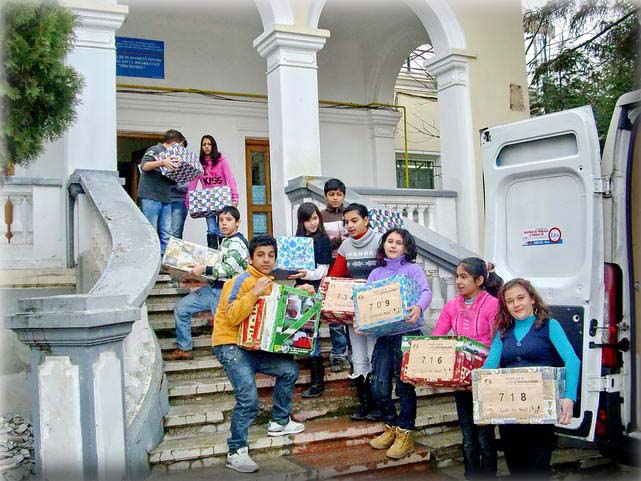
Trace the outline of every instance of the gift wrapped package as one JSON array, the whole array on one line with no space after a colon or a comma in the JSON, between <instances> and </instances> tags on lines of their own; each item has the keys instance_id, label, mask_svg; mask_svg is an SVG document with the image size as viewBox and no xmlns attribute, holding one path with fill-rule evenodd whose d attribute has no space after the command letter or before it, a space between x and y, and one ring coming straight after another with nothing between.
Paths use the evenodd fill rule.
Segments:
<instances>
[{"instance_id":1,"label":"gift wrapped package","mask_svg":"<svg viewBox=\"0 0 641 481\"><path fill-rule=\"evenodd\" d=\"M250 315L240 324L237 344L245 349L256 350L260 350L262 345L263 331L265 323L265 319L272 319L275 317L280 291L275 285L270 296L260 296L254 306Z\"/></svg>"},{"instance_id":2,"label":"gift wrapped package","mask_svg":"<svg viewBox=\"0 0 641 481\"><path fill-rule=\"evenodd\" d=\"M277 279L287 279L289 275L297 273L299 270L304 269L313 271L315 268L315 257L314 252L313 239L309 237L296 237L276 236L277 246L278 250L276 264L271 274Z\"/></svg>"},{"instance_id":3,"label":"gift wrapped package","mask_svg":"<svg viewBox=\"0 0 641 481\"><path fill-rule=\"evenodd\" d=\"M222 255L219 251L197 244L171 237L168 243L162 262L163 267L174 277L183 278L187 277L191 269L189 264L203 264L209 266L215 266L221 261ZM213 280L209 277L204 275L198 277L204 280Z\"/></svg>"},{"instance_id":4,"label":"gift wrapped package","mask_svg":"<svg viewBox=\"0 0 641 481\"><path fill-rule=\"evenodd\" d=\"M188 209L189 213L192 218L208 217L216 215L222 208L232 204L232 198L230 186L220 186L222 187L204 188L195 189L188 192Z\"/></svg>"},{"instance_id":5,"label":"gift wrapped package","mask_svg":"<svg viewBox=\"0 0 641 481\"><path fill-rule=\"evenodd\" d=\"M260 296L249 317L241 323L237 343L242 347L248 349L304 356L309 356L313 350L315 340L318 334L320 315L321 297L317 294L310 295L307 291L291 287L279 285L273 285L272 292L269 296Z\"/></svg>"},{"instance_id":6,"label":"gift wrapped package","mask_svg":"<svg viewBox=\"0 0 641 481\"><path fill-rule=\"evenodd\" d=\"M352 324L354 320L354 312L353 289L355 285L363 284L367 281L360 279L325 277L319 286L319 294L323 295L323 300L321 308L321 321L343 324Z\"/></svg>"},{"instance_id":7,"label":"gift wrapped package","mask_svg":"<svg viewBox=\"0 0 641 481\"><path fill-rule=\"evenodd\" d=\"M279 297L277 307L271 323L269 317L266 321L263 332L262 349L276 353L293 354L303 356L309 356L314 348L314 343L318 333L320 317L321 297L317 294L310 295L307 291L287 286L280 285L279 290Z\"/></svg>"},{"instance_id":8,"label":"gift wrapped package","mask_svg":"<svg viewBox=\"0 0 641 481\"><path fill-rule=\"evenodd\" d=\"M178 184L187 183L199 175L203 174L204 171L199 159L198 155L188 150L177 142L169 146L166 150L159 154L158 159L161 160L167 159L173 156L180 161L175 171L171 171L164 167L160 167L160 172L167 177L173 180Z\"/></svg>"},{"instance_id":9,"label":"gift wrapped package","mask_svg":"<svg viewBox=\"0 0 641 481\"><path fill-rule=\"evenodd\" d=\"M410 308L416 304L421 296L418 284L408 277L402 275L392 277L361 285L353 286L353 295L355 306L355 312L354 329L364 334L379 336L398 334L418 329L424 324L424 318L422 313L416 323L409 323L405 319L410 313Z\"/></svg>"},{"instance_id":10,"label":"gift wrapped package","mask_svg":"<svg viewBox=\"0 0 641 481\"><path fill-rule=\"evenodd\" d=\"M475 423L480 425L491 424L553 424L557 423L560 408L559 401L565 389L565 368L545 367L519 367L517 368L489 369L475 369L472 373L473 413Z\"/></svg>"},{"instance_id":11,"label":"gift wrapped package","mask_svg":"<svg viewBox=\"0 0 641 481\"><path fill-rule=\"evenodd\" d=\"M370 226L376 231L384 235L390 229L398 227L403 227L403 216L398 212L385 209L369 209L369 214Z\"/></svg>"},{"instance_id":12,"label":"gift wrapped package","mask_svg":"<svg viewBox=\"0 0 641 481\"><path fill-rule=\"evenodd\" d=\"M464 336L403 336L401 348L402 352L401 379L405 382L415 385L441 387L463 387L471 384L471 372L475 369L481 368L488 354L488 348L484 344Z\"/></svg>"}]
</instances>

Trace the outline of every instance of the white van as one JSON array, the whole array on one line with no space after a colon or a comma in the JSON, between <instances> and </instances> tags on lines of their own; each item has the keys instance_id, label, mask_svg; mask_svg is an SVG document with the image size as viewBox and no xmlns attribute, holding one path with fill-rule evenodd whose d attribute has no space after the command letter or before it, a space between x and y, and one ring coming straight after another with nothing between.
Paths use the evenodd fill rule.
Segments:
<instances>
[{"instance_id":1,"label":"white van","mask_svg":"<svg viewBox=\"0 0 641 481\"><path fill-rule=\"evenodd\" d=\"M602 158L592 108L584 107L481 130L486 204L486 258L495 262L497 271L505 280L520 276L531 280L565 330L581 362L581 380L572 423L568 426L557 426L558 433L595 442L603 454L621 463L639 465L640 414L641 329L637 328L636 319L641 319L640 281L641 277L641 136L637 136L641 119L641 90L620 97L615 109Z\"/></svg>"}]
</instances>

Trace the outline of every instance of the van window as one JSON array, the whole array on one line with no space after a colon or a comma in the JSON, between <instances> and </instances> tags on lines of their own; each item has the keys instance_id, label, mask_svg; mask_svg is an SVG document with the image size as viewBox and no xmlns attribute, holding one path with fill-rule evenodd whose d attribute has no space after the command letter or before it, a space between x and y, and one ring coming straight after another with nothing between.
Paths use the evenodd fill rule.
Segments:
<instances>
[{"instance_id":1,"label":"van window","mask_svg":"<svg viewBox=\"0 0 641 481\"><path fill-rule=\"evenodd\" d=\"M497 166L512 166L526 164L536 162L544 162L548 160L578 155L578 149L576 136L573 132L564 134L525 141L507 145L501 148L497 157Z\"/></svg>"}]
</instances>

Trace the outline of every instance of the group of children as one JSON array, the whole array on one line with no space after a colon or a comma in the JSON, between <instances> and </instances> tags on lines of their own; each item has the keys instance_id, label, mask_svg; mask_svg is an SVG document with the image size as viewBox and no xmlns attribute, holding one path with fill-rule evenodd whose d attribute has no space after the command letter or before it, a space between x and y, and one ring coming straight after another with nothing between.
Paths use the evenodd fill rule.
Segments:
<instances>
[{"instance_id":1,"label":"group of children","mask_svg":"<svg viewBox=\"0 0 641 481\"><path fill-rule=\"evenodd\" d=\"M248 429L258 416L259 404L255 376L258 372L275 377L272 412L267 434L275 437L304 431L304 425L291 419L293 390L299 374L297 362L289 355L242 349L237 344L239 326L249 315L259 296L271 294L273 269L278 253L275 239L267 235L254 236L247 245L238 230L241 218L236 208L229 206L220 213L222 266L193 266L192 273L214 275L218 281L191 293L176 304L177 350L168 359L191 359L190 315L198 308L215 310L212 338L213 354L218 358L233 386L236 402L231 417L231 434L228 440L227 467L240 472L254 472L259 468L248 453ZM577 393L579 361L564 332L529 282L523 279L514 279L503 285L492 266L481 259L473 257L461 260L456 269L457 296L444 306L432 335L462 335L491 346L484 368L551 365L567 367L566 388L561 404L561 423L570 423ZM322 213L314 203L304 203L299 208L296 235L313 238L316 268L312 271L303 270L291 276L299 287L314 293L324 276L364 279L370 282L398 275L412 278L419 287L418 302L410 308L406 321L414 324L430 305L432 295L423 270L416 264L417 250L415 240L407 230L395 227L381 236L370 227L367 207L355 203L342 207L346 189L341 180L331 179L325 185L326 208ZM359 406L351 419L385 422L384 432L370 441L371 448L385 450L389 458L400 459L414 451L412 432L415 426L417 406L415 387L400 380L402 335L421 335L420 329L376 338L339 325L330 324L330 367L340 371L350 356L352 371L349 375L356 387ZM554 439L553 425L503 425L499 427L508 466L513 476L543 475L548 471ZM473 423L471 391L462 389L454 393L462 435L466 479L496 477L496 453L494 426L478 426ZM309 361L311 382L303 397L321 396L324 390L324 367L318 339ZM399 402L398 412L392 396L394 382Z\"/></svg>"}]
</instances>

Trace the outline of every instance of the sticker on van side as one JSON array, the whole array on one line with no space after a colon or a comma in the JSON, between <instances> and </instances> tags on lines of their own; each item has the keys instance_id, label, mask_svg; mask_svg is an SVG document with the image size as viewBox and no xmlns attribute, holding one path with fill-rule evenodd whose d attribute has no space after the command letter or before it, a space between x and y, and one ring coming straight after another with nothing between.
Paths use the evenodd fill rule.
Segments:
<instances>
[{"instance_id":1,"label":"sticker on van side","mask_svg":"<svg viewBox=\"0 0 641 481\"><path fill-rule=\"evenodd\" d=\"M525 230L522 233L522 246L555 245L562 244L563 242L562 233L559 227L554 226L549 228L537 228Z\"/></svg>"}]
</instances>

